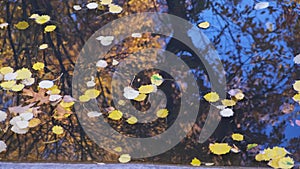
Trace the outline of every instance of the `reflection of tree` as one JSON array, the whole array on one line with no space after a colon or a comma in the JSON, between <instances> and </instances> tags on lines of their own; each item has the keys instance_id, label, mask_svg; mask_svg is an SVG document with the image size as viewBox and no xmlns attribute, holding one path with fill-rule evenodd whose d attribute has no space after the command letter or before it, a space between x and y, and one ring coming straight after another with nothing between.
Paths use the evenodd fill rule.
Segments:
<instances>
[{"instance_id":1,"label":"reflection of tree","mask_svg":"<svg viewBox=\"0 0 300 169\"><path fill-rule=\"evenodd\" d=\"M154 1L131 0L122 2L125 11L120 16L132 13L147 11L158 11L167 9L169 13L190 21L196 24L204 18L210 22L212 26L203 32L208 36L220 55L226 72L228 88L239 88L243 90L247 98L234 108L236 114L234 118L223 119L210 141L222 141L233 132L241 132L246 134L246 142L256 142L273 146L285 142L291 152L297 151L299 140L287 138L284 133L289 121L297 117L294 112L288 120L279 120L282 114L280 107L283 103L294 103L291 99L293 92L291 83L298 78L297 67L292 67L291 57L300 52L298 48L300 44L298 13L299 15L299 4L289 4L282 0L276 2L277 8L271 7L263 11L254 11L251 2L246 6L238 8L242 1L206 1L192 0L188 1L180 0L167 0L165 5L162 1ZM4 29L0 29L0 47L1 64L11 66L15 68L31 67L34 62L41 61L46 65L45 74L37 75L36 79L54 79L63 73L60 83L62 91L66 94L71 94L71 83L72 75L77 56L85 41L99 28L117 17L102 10L89 11L89 10L76 11L72 9L73 3L66 1L39 1L35 0L25 1L14 1L6 0L0 2L0 22L6 22L10 25ZM85 160L98 159L110 161L117 156L104 151L91 142L84 133L77 120L77 116L73 115L64 122L59 122L45 114L45 124L25 135L2 134L0 138L8 141L8 148L5 159L38 160ZM198 118L198 125L194 126L192 133L175 148L152 160L185 163L193 156L201 155L203 160L209 161L215 156L207 155L207 143L201 145L196 142L197 137L206 118L207 105L205 105ZM127 38L123 43L115 46L105 57L109 59L113 58L122 59L135 52L148 47L159 47L163 46L158 42L161 37L148 34L138 40ZM165 49L178 55L199 74L198 84L205 93L209 89L206 81L204 65L199 60L195 60L195 54L189 47L172 38L165 46ZM52 24L59 25L54 33L44 33L42 27L27 18L33 13L50 15ZM42 143L57 139L49 134L51 126L58 123L62 124L67 132L64 138L54 143ZM13 100L22 101L20 96L7 94L1 91L1 108L6 109ZM109 80L100 75L98 79L102 89L101 98L108 97L110 93ZM246 158L238 156L225 156L223 161L218 164L233 164L234 158L243 158L242 163L248 164L253 157ZM14 28L14 24L23 20L30 22L30 29L20 31ZM264 25L267 17L274 25L274 31L268 31ZM38 46L43 43L48 43L50 48L44 51L38 50ZM265 132L266 127L274 125L268 136ZM114 25L121 30L126 29L129 25ZM139 20L131 23L148 22L144 17ZM295 155L299 162L300 156L298 151ZM173 28L175 34L187 32L176 32L177 28ZM108 107L111 103L109 99L105 103ZM212 16L208 17L207 11L211 11ZM53 113L53 108L49 108L49 114ZM156 58L154 53L151 58ZM76 1L77 4L83 1Z\"/></svg>"}]
</instances>

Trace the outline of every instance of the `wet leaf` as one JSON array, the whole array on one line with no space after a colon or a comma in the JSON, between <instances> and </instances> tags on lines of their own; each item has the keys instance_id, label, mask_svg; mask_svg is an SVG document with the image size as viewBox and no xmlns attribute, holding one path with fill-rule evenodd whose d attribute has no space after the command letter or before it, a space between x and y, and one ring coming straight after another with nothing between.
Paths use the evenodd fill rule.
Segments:
<instances>
[{"instance_id":1,"label":"wet leaf","mask_svg":"<svg viewBox=\"0 0 300 169\"><path fill-rule=\"evenodd\" d=\"M244 140L244 136L238 133L234 133L233 135L232 133L232 139L236 141L243 141Z\"/></svg>"},{"instance_id":2,"label":"wet leaf","mask_svg":"<svg viewBox=\"0 0 300 169\"><path fill-rule=\"evenodd\" d=\"M28 28L29 26L28 22L24 21L22 21L18 22L15 26L16 28L20 30L24 30Z\"/></svg>"},{"instance_id":3,"label":"wet leaf","mask_svg":"<svg viewBox=\"0 0 300 169\"><path fill-rule=\"evenodd\" d=\"M57 125L56 125L52 127L52 132L57 135L63 134L64 131L62 127Z\"/></svg>"},{"instance_id":4,"label":"wet leaf","mask_svg":"<svg viewBox=\"0 0 300 169\"><path fill-rule=\"evenodd\" d=\"M230 146L226 143L213 143L215 144L210 144L209 147L210 150L213 154L220 155L226 154L230 152L231 148L231 146Z\"/></svg>"},{"instance_id":5,"label":"wet leaf","mask_svg":"<svg viewBox=\"0 0 300 169\"><path fill-rule=\"evenodd\" d=\"M168 115L169 111L166 109L161 109L157 111L156 116L160 118L166 118Z\"/></svg>"},{"instance_id":6,"label":"wet leaf","mask_svg":"<svg viewBox=\"0 0 300 169\"><path fill-rule=\"evenodd\" d=\"M123 114L121 111L117 110L114 110L110 112L108 118L112 119L113 120L120 120L122 118Z\"/></svg>"},{"instance_id":7,"label":"wet leaf","mask_svg":"<svg viewBox=\"0 0 300 169\"><path fill-rule=\"evenodd\" d=\"M204 99L209 102L217 102L219 99L219 95L215 92L209 92L211 93L206 93L208 94L204 95Z\"/></svg>"},{"instance_id":8,"label":"wet leaf","mask_svg":"<svg viewBox=\"0 0 300 169\"><path fill-rule=\"evenodd\" d=\"M192 158L194 159L189 163L193 166L200 166L201 165L201 161L195 157L196 158Z\"/></svg>"},{"instance_id":9,"label":"wet leaf","mask_svg":"<svg viewBox=\"0 0 300 169\"><path fill-rule=\"evenodd\" d=\"M118 159L120 163L129 163L127 162L131 161L131 156L128 154L122 154Z\"/></svg>"}]
</instances>

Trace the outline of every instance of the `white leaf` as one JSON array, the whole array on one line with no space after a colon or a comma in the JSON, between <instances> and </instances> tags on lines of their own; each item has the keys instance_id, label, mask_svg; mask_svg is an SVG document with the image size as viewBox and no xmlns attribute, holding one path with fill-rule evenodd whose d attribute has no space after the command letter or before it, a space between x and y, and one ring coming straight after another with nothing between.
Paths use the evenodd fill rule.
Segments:
<instances>
[{"instance_id":1,"label":"white leaf","mask_svg":"<svg viewBox=\"0 0 300 169\"><path fill-rule=\"evenodd\" d=\"M23 113L19 115L22 119L27 121L33 118L33 113L29 112L24 112L26 113Z\"/></svg>"},{"instance_id":2,"label":"white leaf","mask_svg":"<svg viewBox=\"0 0 300 169\"><path fill-rule=\"evenodd\" d=\"M109 12L112 13L116 13L114 14L121 13L123 9L121 9L123 8L118 5L112 4L110 4L109 7Z\"/></svg>"},{"instance_id":3,"label":"white leaf","mask_svg":"<svg viewBox=\"0 0 300 169\"><path fill-rule=\"evenodd\" d=\"M33 84L35 81L35 79L33 78L30 78L22 80L22 82L20 82L26 86L29 86Z\"/></svg>"},{"instance_id":4,"label":"white leaf","mask_svg":"<svg viewBox=\"0 0 300 169\"><path fill-rule=\"evenodd\" d=\"M126 87L124 88L124 92L123 96L127 99L132 99L136 98L139 94L139 91L136 90L131 87Z\"/></svg>"},{"instance_id":5,"label":"white leaf","mask_svg":"<svg viewBox=\"0 0 300 169\"><path fill-rule=\"evenodd\" d=\"M16 126L20 129L24 129L28 127L29 123L28 121L25 121L21 120L23 121L18 121L16 122Z\"/></svg>"},{"instance_id":6,"label":"white leaf","mask_svg":"<svg viewBox=\"0 0 300 169\"><path fill-rule=\"evenodd\" d=\"M269 7L269 2L260 2L256 4L254 8L256 10L264 9L268 7Z\"/></svg>"},{"instance_id":7,"label":"white leaf","mask_svg":"<svg viewBox=\"0 0 300 169\"><path fill-rule=\"evenodd\" d=\"M49 101L53 101L53 102L58 100L62 98L62 96L60 95L50 95L49 100Z\"/></svg>"},{"instance_id":8,"label":"white leaf","mask_svg":"<svg viewBox=\"0 0 300 169\"><path fill-rule=\"evenodd\" d=\"M226 108L220 111L220 115L223 117L229 117L233 116L234 113L232 109Z\"/></svg>"},{"instance_id":9,"label":"white leaf","mask_svg":"<svg viewBox=\"0 0 300 169\"><path fill-rule=\"evenodd\" d=\"M241 93L243 92L239 89L232 89L228 91L228 93L230 96L234 96L239 93Z\"/></svg>"},{"instance_id":10,"label":"white leaf","mask_svg":"<svg viewBox=\"0 0 300 169\"><path fill-rule=\"evenodd\" d=\"M18 127L16 126L18 125L13 125L15 126L12 126L11 130L16 133L19 134L26 134L28 132L28 128L21 129Z\"/></svg>"},{"instance_id":11,"label":"white leaf","mask_svg":"<svg viewBox=\"0 0 300 169\"><path fill-rule=\"evenodd\" d=\"M215 107L218 109L223 110L227 107L223 105L219 105Z\"/></svg>"},{"instance_id":12,"label":"white leaf","mask_svg":"<svg viewBox=\"0 0 300 169\"><path fill-rule=\"evenodd\" d=\"M142 36L142 34L140 33L132 33L132 35L131 36L135 38L141 38Z\"/></svg>"},{"instance_id":13,"label":"white leaf","mask_svg":"<svg viewBox=\"0 0 300 169\"><path fill-rule=\"evenodd\" d=\"M21 121L23 119L19 116L15 116L17 117L13 117L10 121L11 126L12 125L16 125L17 120L18 121Z\"/></svg>"},{"instance_id":14,"label":"white leaf","mask_svg":"<svg viewBox=\"0 0 300 169\"><path fill-rule=\"evenodd\" d=\"M102 115L102 113L95 111L90 111L92 112L88 112L87 116L92 118L93 117L98 117Z\"/></svg>"},{"instance_id":15,"label":"white leaf","mask_svg":"<svg viewBox=\"0 0 300 169\"><path fill-rule=\"evenodd\" d=\"M86 83L87 87L94 87L96 84L94 80L94 77L92 76L90 81L89 81Z\"/></svg>"},{"instance_id":16,"label":"white leaf","mask_svg":"<svg viewBox=\"0 0 300 169\"><path fill-rule=\"evenodd\" d=\"M17 73L8 73L4 75L4 80L8 80L7 81L11 80L15 80L17 76Z\"/></svg>"},{"instance_id":17,"label":"white leaf","mask_svg":"<svg viewBox=\"0 0 300 169\"><path fill-rule=\"evenodd\" d=\"M0 81L2 81L4 77L0 72Z\"/></svg>"},{"instance_id":18,"label":"white leaf","mask_svg":"<svg viewBox=\"0 0 300 169\"><path fill-rule=\"evenodd\" d=\"M101 3L103 5L108 5L112 3L112 0L101 0L100 4Z\"/></svg>"},{"instance_id":19,"label":"white leaf","mask_svg":"<svg viewBox=\"0 0 300 169\"><path fill-rule=\"evenodd\" d=\"M5 142L1 140L0 143L0 153L6 150L7 146Z\"/></svg>"},{"instance_id":20,"label":"white leaf","mask_svg":"<svg viewBox=\"0 0 300 169\"><path fill-rule=\"evenodd\" d=\"M0 26L1 30L2 29L8 26L10 24L6 23L1 23Z\"/></svg>"},{"instance_id":21,"label":"white leaf","mask_svg":"<svg viewBox=\"0 0 300 169\"><path fill-rule=\"evenodd\" d=\"M74 10L78 11L82 9L80 5L74 5L73 8Z\"/></svg>"},{"instance_id":22,"label":"white leaf","mask_svg":"<svg viewBox=\"0 0 300 169\"><path fill-rule=\"evenodd\" d=\"M274 24L271 22L266 22L266 24L265 24L267 29L269 29L267 30L271 32L274 31Z\"/></svg>"},{"instance_id":23,"label":"white leaf","mask_svg":"<svg viewBox=\"0 0 300 169\"><path fill-rule=\"evenodd\" d=\"M300 64L300 54L299 54L295 56L293 60L295 62L293 63Z\"/></svg>"},{"instance_id":24,"label":"white leaf","mask_svg":"<svg viewBox=\"0 0 300 169\"><path fill-rule=\"evenodd\" d=\"M48 80L44 80L40 82L39 85L40 88L48 89L52 87L53 87L54 83L53 81Z\"/></svg>"},{"instance_id":25,"label":"white leaf","mask_svg":"<svg viewBox=\"0 0 300 169\"><path fill-rule=\"evenodd\" d=\"M89 9L96 9L98 6L99 5L95 2L91 2L89 3L85 6Z\"/></svg>"},{"instance_id":26,"label":"white leaf","mask_svg":"<svg viewBox=\"0 0 300 169\"><path fill-rule=\"evenodd\" d=\"M119 62L117 60L113 59L112 65L115 66L119 64Z\"/></svg>"},{"instance_id":27,"label":"white leaf","mask_svg":"<svg viewBox=\"0 0 300 169\"><path fill-rule=\"evenodd\" d=\"M77 100L69 95L65 95L63 98L63 101L67 103L68 103L72 102Z\"/></svg>"},{"instance_id":28,"label":"white leaf","mask_svg":"<svg viewBox=\"0 0 300 169\"><path fill-rule=\"evenodd\" d=\"M5 121L7 117L7 113L3 111L0 110L0 122L1 122Z\"/></svg>"},{"instance_id":29,"label":"white leaf","mask_svg":"<svg viewBox=\"0 0 300 169\"><path fill-rule=\"evenodd\" d=\"M104 60L99 60L96 64L96 66L100 68L104 68L108 65L106 61Z\"/></svg>"}]
</instances>

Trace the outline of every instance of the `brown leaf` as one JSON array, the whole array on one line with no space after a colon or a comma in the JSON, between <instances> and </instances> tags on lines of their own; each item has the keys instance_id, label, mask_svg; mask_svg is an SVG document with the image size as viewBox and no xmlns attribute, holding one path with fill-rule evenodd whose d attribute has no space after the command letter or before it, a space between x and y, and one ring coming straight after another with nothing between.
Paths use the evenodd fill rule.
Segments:
<instances>
[{"instance_id":1,"label":"brown leaf","mask_svg":"<svg viewBox=\"0 0 300 169\"><path fill-rule=\"evenodd\" d=\"M58 104L55 110L54 118L58 119L62 119L65 118L65 114L72 114L72 111L70 111L66 109L59 104Z\"/></svg>"},{"instance_id":2,"label":"brown leaf","mask_svg":"<svg viewBox=\"0 0 300 169\"><path fill-rule=\"evenodd\" d=\"M47 90L43 89L39 89L38 93L34 92L32 89L33 88L28 89L23 89L23 95L28 96L29 96L33 97L25 102L30 103L39 102L38 105L46 104L49 103L49 96L46 95Z\"/></svg>"},{"instance_id":3,"label":"brown leaf","mask_svg":"<svg viewBox=\"0 0 300 169\"><path fill-rule=\"evenodd\" d=\"M10 107L8 108L11 113L13 113L20 114L25 112L30 109L34 104L35 106L35 103L32 103L26 106L18 105L20 106Z\"/></svg>"}]
</instances>

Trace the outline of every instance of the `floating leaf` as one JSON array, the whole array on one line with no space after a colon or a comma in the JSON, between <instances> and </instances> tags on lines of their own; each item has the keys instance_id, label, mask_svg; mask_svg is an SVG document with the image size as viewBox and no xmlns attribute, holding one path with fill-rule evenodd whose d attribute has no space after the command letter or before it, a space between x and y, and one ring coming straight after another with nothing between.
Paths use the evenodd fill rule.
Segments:
<instances>
[{"instance_id":1,"label":"floating leaf","mask_svg":"<svg viewBox=\"0 0 300 169\"><path fill-rule=\"evenodd\" d=\"M3 89L8 90L10 90L16 83L16 81L4 81L6 82L2 82L0 85Z\"/></svg>"},{"instance_id":2,"label":"floating leaf","mask_svg":"<svg viewBox=\"0 0 300 169\"><path fill-rule=\"evenodd\" d=\"M54 86L54 82L50 80L44 80L39 83L39 87L44 89L48 89Z\"/></svg>"},{"instance_id":3,"label":"floating leaf","mask_svg":"<svg viewBox=\"0 0 300 169\"><path fill-rule=\"evenodd\" d=\"M158 86L160 86L163 82L164 80L161 75L157 74L155 74L151 76L151 80L150 78L152 84Z\"/></svg>"},{"instance_id":4,"label":"floating leaf","mask_svg":"<svg viewBox=\"0 0 300 169\"><path fill-rule=\"evenodd\" d=\"M258 144L254 143L252 144L248 144L247 147L247 151L252 149L258 146Z\"/></svg>"},{"instance_id":5,"label":"floating leaf","mask_svg":"<svg viewBox=\"0 0 300 169\"><path fill-rule=\"evenodd\" d=\"M73 9L77 11L81 10L82 9L80 5L73 5Z\"/></svg>"},{"instance_id":6,"label":"floating leaf","mask_svg":"<svg viewBox=\"0 0 300 169\"><path fill-rule=\"evenodd\" d=\"M46 96L46 90L41 88L42 89L39 89L38 93L34 92L32 89L33 88L28 89L23 89L23 95L26 96L31 96L32 98L25 101L28 103L32 103L39 102L38 105L46 104L49 103L49 96Z\"/></svg>"},{"instance_id":7,"label":"floating leaf","mask_svg":"<svg viewBox=\"0 0 300 169\"><path fill-rule=\"evenodd\" d=\"M29 26L28 22L24 21L22 21L18 22L15 26L16 28L20 30L24 30L28 28Z\"/></svg>"},{"instance_id":8,"label":"floating leaf","mask_svg":"<svg viewBox=\"0 0 300 169\"><path fill-rule=\"evenodd\" d=\"M255 158L256 161L268 161L271 159L267 157L266 154L260 153L256 155Z\"/></svg>"},{"instance_id":9,"label":"floating leaf","mask_svg":"<svg viewBox=\"0 0 300 169\"><path fill-rule=\"evenodd\" d=\"M41 16L38 14L33 14L28 18L33 19L35 19Z\"/></svg>"},{"instance_id":10,"label":"floating leaf","mask_svg":"<svg viewBox=\"0 0 300 169\"><path fill-rule=\"evenodd\" d=\"M233 100L225 99L221 101L223 105L227 107L233 106L237 103Z\"/></svg>"},{"instance_id":11,"label":"floating leaf","mask_svg":"<svg viewBox=\"0 0 300 169\"><path fill-rule=\"evenodd\" d=\"M18 91L24 90L22 89L26 86L23 84L19 84L15 85L10 89L15 92L20 92Z\"/></svg>"},{"instance_id":12,"label":"floating leaf","mask_svg":"<svg viewBox=\"0 0 300 169\"><path fill-rule=\"evenodd\" d=\"M137 123L138 119L136 117L132 116L126 120L127 123L132 125Z\"/></svg>"},{"instance_id":13,"label":"floating leaf","mask_svg":"<svg viewBox=\"0 0 300 169\"><path fill-rule=\"evenodd\" d=\"M300 102L300 94L298 94L300 93L296 94L293 96L293 100L297 102Z\"/></svg>"},{"instance_id":14,"label":"floating leaf","mask_svg":"<svg viewBox=\"0 0 300 169\"><path fill-rule=\"evenodd\" d=\"M56 25L47 25L44 29L45 32L51 32L55 30L56 29Z\"/></svg>"},{"instance_id":15,"label":"floating leaf","mask_svg":"<svg viewBox=\"0 0 300 169\"><path fill-rule=\"evenodd\" d=\"M213 154L220 155L226 154L230 152L231 148L227 143L213 143L215 144L210 144L209 147L210 150Z\"/></svg>"},{"instance_id":16,"label":"floating leaf","mask_svg":"<svg viewBox=\"0 0 300 169\"><path fill-rule=\"evenodd\" d=\"M48 44L41 44L39 47L40 50L43 50L48 48Z\"/></svg>"},{"instance_id":17,"label":"floating leaf","mask_svg":"<svg viewBox=\"0 0 300 169\"><path fill-rule=\"evenodd\" d=\"M142 86L138 88L140 89L138 89L140 93L147 94L148 94L154 91L155 89L153 85L142 85Z\"/></svg>"},{"instance_id":18,"label":"floating leaf","mask_svg":"<svg viewBox=\"0 0 300 169\"><path fill-rule=\"evenodd\" d=\"M267 154L265 155L271 159L276 159L284 157L287 153L288 152L284 149L286 148L279 147L275 146L277 147L273 147L272 149L268 148L269 149L264 150L264 153Z\"/></svg>"},{"instance_id":19,"label":"floating leaf","mask_svg":"<svg viewBox=\"0 0 300 169\"><path fill-rule=\"evenodd\" d=\"M45 67L44 63L40 62L36 62L33 66L32 68L35 70L40 70L44 69L44 65Z\"/></svg>"},{"instance_id":20,"label":"floating leaf","mask_svg":"<svg viewBox=\"0 0 300 169\"><path fill-rule=\"evenodd\" d=\"M91 118L96 117L98 117L102 115L102 113L100 112L94 111L90 111L92 112L88 112L87 115L87 116Z\"/></svg>"},{"instance_id":21,"label":"floating leaf","mask_svg":"<svg viewBox=\"0 0 300 169\"><path fill-rule=\"evenodd\" d=\"M6 75L5 73L4 80L10 81L8 80L16 80L17 74L18 73L7 73Z\"/></svg>"},{"instance_id":22,"label":"floating leaf","mask_svg":"<svg viewBox=\"0 0 300 169\"><path fill-rule=\"evenodd\" d=\"M20 82L26 86L29 86L33 84L35 81L35 79L33 78L28 78L23 80Z\"/></svg>"},{"instance_id":23,"label":"floating leaf","mask_svg":"<svg viewBox=\"0 0 300 169\"><path fill-rule=\"evenodd\" d=\"M140 33L132 33L131 37L137 38L141 38L142 36L142 34Z\"/></svg>"},{"instance_id":24,"label":"floating leaf","mask_svg":"<svg viewBox=\"0 0 300 169\"><path fill-rule=\"evenodd\" d=\"M74 101L72 102L65 102L63 99L60 103L60 105L64 108L68 108L72 107L75 103Z\"/></svg>"},{"instance_id":25,"label":"floating leaf","mask_svg":"<svg viewBox=\"0 0 300 169\"><path fill-rule=\"evenodd\" d=\"M120 13L121 13L123 9L121 9L123 8L117 5L111 4L109 4L109 12L112 13L117 13L115 14Z\"/></svg>"},{"instance_id":26,"label":"floating leaf","mask_svg":"<svg viewBox=\"0 0 300 169\"><path fill-rule=\"evenodd\" d=\"M63 134L64 131L62 127L57 125L56 125L52 127L52 132L57 135Z\"/></svg>"},{"instance_id":27,"label":"floating leaf","mask_svg":"<svg viewBox=\"0 0 300 169\"><path fill-rule=\"evenodd\" d=\"M156 114L158 116L156 117L162 118L166 118L168 116L168 112L170 112L166 109L161 109L159 110L158 110Z\"/></svg>"},{"instance_id":28,"label":"floating leaf","mask_svg":"<svg viewBox=\"0 0 300 169\"><path fill-rule=\"evenodd\" d=\"M5 142L1 140L0 143L0 153L4 151L6 151L7 146Z\"/></svg>"},{"instance_id":29,"label":"floating leaf","mask_svg":"<svg viewBox=\"0 0 300 169\"><path fill-rule=\"evenodd\" d=\"M95 39L101 42L100 43L104 46L108 46L111 45L114 39L114 36L100 36Z\"/></svg>"},{"instance_id":30,"label":"floating leaf","mask_svg":"<svg viewBox=\"0 0 300 169\"><path fill-rule=\"evenodd\" d=\"M97 60L96 66L100 68L104 68L107 67L108 64L107 63L105 60L99 60L98 62Z\"/></svg>"},{"instance_id":31,"label":"floating leaf","mask_svg":"<svg viewBox=\"0 0 300 169\"><path fill-rule=\"evenodd\" d=\"M94 99L98 97L100 95L100 91L96 89L90 89L86 90L84 95L89 97L90 99Z\"/></svg>"},{"instance_id":32,"label":"floating leaf","mask_svg":"<svg viewBox=\"0 0 300 169\"><path fill-rule=\"evenodd\" d=\"M198 27L201 28L205 29L209 28L210 24L209 22L205 21L206 22L202 22L198 24Z\"/></svg>"},{"instance_id":33,"label":"floating leaf","mask_svg":"<svg viewBox=\"0 0 300 169\"><path fill-rule=\"evenodd\" d=\"M243 141L244 140L244 136L238 133L234 133L233 135L232 133L232 139L236 141Z\"/></svg>"},{"instance_id":34,"label":"floating leaf","mask_svg":"<svg viewBox=\"0 0 300 169\"><path fill-rule=\"evenodd\" d=\"M269 2L261 2L257 3L254 7L255 11L256 10L264 9L269 7Z\"/></svg>"},{"instance_id":35,"label":"floating leaf","mask_svg":"<svg viewBox=\"0 0 300 169\"><path fill-rule=\"evenodd\" d=\"M122 152L122 147L115 147L113 150L117 152Z\"/></svg>"},{"instance_id":36,"label":"floating leaf","mask_svg":"<svg viewBox=\"0 0 300 169\"><path fill-rule=\"evenodd\" d=\"M196 158L192 158L194 159L189 163L193 166L200 166L201 165L201 161L195 157Z\"/></svg>"},{"instance_id":37,"label":"floating leaf","mask_svg":"<svg viewBox=\"0 0 300 169\"><path fill-rule=\"evenodd\" d=\"M300 120L295 120L295 124L300 127Z\"/></svg>"},{"instance_id":38,"label":"floating leaf","mask_svg":"<svg viewBox=\"0 0 300 169\"><path fill-rule=\"evenodd\" d=\"M120 120L122 118L123 114L121 111L117 110L114 110L110 112L108 118L112 119L113 120Z\"/></svg>"},{"instance_id":39,"label":"floating leaf","mask_svg":"<svg viewBox=\"0 0 300 169\"><path fill-rule=\"evenodd\" d=\"M112 64L114 66L118 65L119 63L117 60L113 59Z\"/></svg>"},{"instance_id":40,"label":"floating leaf","mask_svg":"<svg viewBox=\"0 0 300 169\"><path fill-rule=\"evenodd\" d=\"M16 71L17 75L16 79L19 80L21 80L31 78L32 73L31 73L29 69L25 68L23 68L21 69Z\"/></svg>"},{"instance_id":41,"label":"floating leaf","mask_svg":"<svg viewBox=\"0 0 300 169\"><path fill-rule=\"evenodd\" d=\"M10 67L3 67L0 69L0 73L4 75L5 75L9 73L13 73L14 69Z\"/></svg>"},{"instance_id":42,"label":"floating leaf","mask_svg":"<svg viewBox=\"0 0 300 169\"><path fill-rule=\"evenodd\" d=\"M95 2L91 2L89 3L85 6L89 9L94 9L98 8L98 4Z\"/></svg>"},{"instance_id":43,"label":"floating leaf","mask_svg":"<svg viewBox=\"0 0 300 169\"><path fill-rule=\"evenodd\" d=\"M112 2L112 0L101 0L100 4L101 3L103 5L110 5Z\"/></svg>"},{"instance_id":44,"label":"floating leaf","mask_svg":"<svg viewBox=\"0 0 300 169\"><path fill-rule=\"evenodd\" d=\"M131 156L128 154L122 154L118 159L120 163L127 163L131 160Z\"/></svg>"},{"instance_id":45,"label":"floating leaf","mask_svg":"<svg viewBox=\"0 0 300 169\"><path fill-rule=\"evenodd\" d=\"M295 62L293 63L300 64L300 54L299 54L295 56L293 60Z\"/></svg>"},{"instance_id":46,"label":"floating leaf","mask_svg":"<svg viewBox=\"0 0 300 169\"><path fill-rule=\"evenodd\" d=\"M79 97L79 101L82 102L88 102L90 99L90 97L86 95L82 95Z\"/></svg>"},{"instance_id":47,"label":"floating leaf","mask_svg":"<svg viewBox=\"0 0 300 169\"><path fill-rule=\"evenodd\" d=\"M232 109L226 108L220 111L220 115L223 117L230 117L234 115L234 113Z\"/></svg>"},{"instance_id":48,"label":"floating leaf","mask_svg":"<svg viewBox=\"0 0 300 169\"><path fill-rule=\"evenodd\" d=\"M42 16L38 16L35 20L36 23L39 24L44 24L48 22L49 20L50 22L50 16L48 15L40 15Z\"/></svg>"},{"instance_id":49,"label":"floating leaf","mask_svg":"<svg viewBox=\"0 0 300 169\"><path fill-rule=\"evenodd\" d=\"M38 126L41 122L42 121L38 118L32 118L29 122L29 123L28 127L31 128Z\"/></svg>"},{"instance_id":50,"label":"floating leaf","mask_svg":"<svg viewBox=\"0 0 300 169\"><path fill-rule=\"evenodd\" d=\"M278 163L279 167L283 169L290 169L294 167L294 160L290 157L284 157L282 158L278 161Z\"/></svg>"},{"instance_id":51,"label":"floating leaf","mask_svg":"<svg viewBox=\"0 0 300 169\"><path fill-rule=\"evenodd\" d=\"M273 160L269 161L268 165L271 167L275 168L275 169L279 168L279 163L278 163L280 159L271 159Z\"/></svg>"},{"instance_id":52,"label":"floating leaf","mask_svg":"<svg viewBox=\"0 0 300 169\"><path fill-rule=\"evenodd\" d=\"M0 111L0 122L1 122L5 121L7 117L7 113L1 110Z\"/></svg>"},{"instance_id":53,"label":"floating leaf","mask_svg":"<svg viewBox=\"0 0 300 169\"><path fill-rule=\"evenodd\" d=\"M299 80L295 81L295 83L293 85L294 90L298 91L299 93L300 91L300 80Z\"/></svg>"},{"instance_id":54,"label":"floating leaf","mask_svg":"<svg viewBox=\"0 0 300 169\"><path fill-rule=\"evenodd\" d=\"M204 97L205 100L209 102L217 102L219 99L219 95L215 92L209 92L211 93L207 93Z\"/></svg>"},{"instance_id":55,"label":"floating leaf","mask_svg":"<svg viewBox=\"0 0 300 169\"><path fill-rule=\"evenodd\" d=\"M127 99L133 99L137 97L137 95L138 97L140 93L131 87L126 87L124 88L124 92L123 96Z\"/></svg>"},{"instance_id":56,"label":"floating leaf","mask_svg":"<svg viewBox=\"0 0 300 169\"><path fill-rule=\"evenodd\" d=\"M143 94L139 94L136 98L133 99L136 101L144 101L146 99L147 95L142 93Z\"/></svg>"},{"instance_id":57,"label":"floating leaf","mask_svg":"<svg viewBox=\"0 0 300 169\"><path fill-rule=\"evenodd\" d=\"M2 29L6 28L9 24L7 23L1 23L0 25L0 29Z\"/></svg>"}]
</instances>

